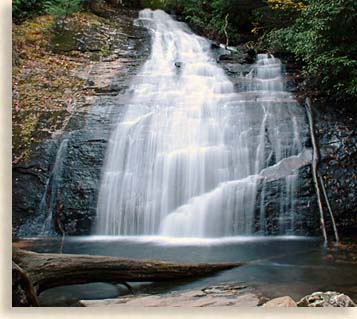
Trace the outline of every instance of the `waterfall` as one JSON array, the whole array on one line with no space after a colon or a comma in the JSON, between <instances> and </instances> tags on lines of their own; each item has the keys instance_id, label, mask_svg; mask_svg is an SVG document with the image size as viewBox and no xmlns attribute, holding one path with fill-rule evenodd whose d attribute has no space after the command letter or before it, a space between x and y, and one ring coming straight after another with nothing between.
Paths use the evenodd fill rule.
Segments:
<instances>
[{"instance_id":1,"label":"waterfall","mask_svg":"<svg viewBox=\"0 0 357 319\"><path fill-rule=\"evenodd\" d=\"M96 233L110 235L141 235L160 234L172 236L187 236L210 237L250 234L265 228L265 211L263 207L256 213L257 187L262 183L267 190L271 167L278 170L287 163L295 163L304 152L301 134L305 129L305 119L303 111L289 93L285 91L280 60L268 54L259 54L249 74L241 79L242 84L239 93L210 54L210 42L192 33L184 23L176 21L163 11L146 9L140 12L137 22L150 30L152 38L152 48L151 55L131 85L131 98L124 117L118 122L109 142L102 177L98 200ZM283 181L280 210L282 233L287 232L286 219L293 220L296 172L285 168L287 175L279 176ZM254 225L257 213L259 218L259 226Z\"/></svg>"}]
</instances>

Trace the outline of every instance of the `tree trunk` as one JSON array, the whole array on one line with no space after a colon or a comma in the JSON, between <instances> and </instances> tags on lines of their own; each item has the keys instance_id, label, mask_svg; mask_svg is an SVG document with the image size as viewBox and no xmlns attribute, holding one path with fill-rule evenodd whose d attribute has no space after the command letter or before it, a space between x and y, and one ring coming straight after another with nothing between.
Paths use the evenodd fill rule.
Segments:
<instances>
[{"instance_id":1,"label":"tree trunk","mask_svg":"<svg viewBox=\"0 0 357 319\"><path fill-rule=\"evenodd\" d=\"M44 290L54 287L75 284L81 284L95 282L115 282L119 283L130 282L150 282L167 281L192 277L204 276L219 271L233 268L242 265L242 263L227 263L217 264L195 263L176 263L160 261L144 260L134 260L123 258L101 256L58 254L36 253L23 250L13 247L13 262L17 264L27 275L30 281L38 294Z\"/></svg>"},{"instance_id":2,"label":"tree trunk","mask_svg":"<svg viewBox=\"0 0 357 319\"><path fill-rule=\"evenodd\" d=\"M311 138L313 150L312 169L313 180L316 192L317 200L319 208L320 214L320 219L321 227L324 239L324 244L327 245L328 241L325 223L324 213L322 201L321 194L320 186L318 178L319 153L317 145L313 119L311 106L311 102L309 98L306 98L305 107L309 124Z\"/></svg>"}]
</instances>

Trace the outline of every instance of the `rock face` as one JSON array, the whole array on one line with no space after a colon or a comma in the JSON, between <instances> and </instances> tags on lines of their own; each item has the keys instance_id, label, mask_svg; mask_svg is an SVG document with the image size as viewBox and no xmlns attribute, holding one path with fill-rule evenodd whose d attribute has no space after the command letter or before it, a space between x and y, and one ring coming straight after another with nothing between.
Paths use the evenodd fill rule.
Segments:
<instances>
[{"instance_id":1,"label":"rock face","mask_svg":"<svg viewBox=\"0 0 357 319\"><path fill-rule=\"evenodd\" d=\"M326 292L316 292L310 295L304 297L296 304L300 307L354 307L356 306L349 296L343 294L338 292L328 291Z\"/></svg>"},{"instance_id":2,"label":"rock face","mask_svg":"<svg viewBox=\"0 0 357 319\"><path fill-rule=\"evenodd\" d=\"M280 194L285 192L283 179L269 182L264 185L259 185L257 192L256 223L259 223L259 216L261 207L264 205L265 209L267 224L265 231L265 234L279 234L279 225L281 218L285 219L287 229L290 229L291 234L302 235L319 235L319 230L318 209L315 195L315 191L312 183L311 168L310 164L298 169L298 176L296 190L296 196L293 203L294 211L284 216L279 216L279 211L281 203L281 196ZM262 200L262 196L264 193L264 200ZM290 225L294 225L292 229Z\"/></svg>"},{"instance_id":3,"label":"rock face","mask_svg":"<svg viewBox=\"0 0 357 319\"><path fill-rule=\"evenodd\" d=\"M351 234L357 230L357 216L356 212L357 192L357 121L356 114L338 105L332 105L324 106L317 103L315 112L317 136L319 141L321 156L320 170L322 174L327 193L336 219L337 228L342 236ZM331 230L330 220L327 220L327 226Z\"/></svg>"},{"instance_id":4,"label":"rock face","mask_svg":"<svg viewBox=\"0 0 357 319\"><path fill-rule=\"evenodd\" d=\"M31 236L41 234L47 218L54 230L58 231L56 224L60 223L68 235L76 235L89 234L94 223L99 183L107 143L115 120L123 114L130 93L128 90L131 79L150 52L150 41L147 31L132 25L136 13L127 9L119 10L115 19L118 24L112 29L99 28L96 32L107 32L115 44L110 55L98 61L90 61L76 70L76 74L85 80L84 90L93 90L93 95L82 101L76 101L64 124L65 130L59 134L45 139L32 147L31 159L28 163L20 162L13 166L13 227L15 236ZM334 107L324 110L321 106L317 106L316 118L317 134L321 150L321 163L320 167L332 208L336 215L337 227L342 235L356 229L357 222L355 208L357 197L357 136L355 115L343 111L337 111ZM317 203L313 185L310 165L298 169L298 183L296 193L294 229L290 233L302 235L320 235L320 228ZM264 234L279 234L278 217L282 180L270 181L268 187L258 186L256 212L256 228L258 229L260 211L263 206L266 212L267 224ZM213 55L235 85L237 91L242 83L242 77L250 71L250 65L253 61L251 52L230 56L225 50L215 46L213 50ZM286 59L286 88L295 94L304 85L299 82L298 67ZM66 148L60 159L62 167L60 174L54 174L55 163L64 140L66 140ZM96 35L91 36L87 34L85 42L95 46ZM310 147L309 137L305 136L305 146ZM330 222L327 218L327 227L331 231ZM265 200L261 200L263 191Z\"/></svg>"},{"instance_id":5,"label":"rock face","mask_svg":"<svg viewBox=\"0 0 357 319\"><path fill-rule=\"evenodd\" d=\"M263 303L263 307L269 308L282 307L297 307L297 305L295 301L290 297L289 296L285 296L283 297L275 298L271 300L264 304Z\"/></svg>"},{"instance_id":6,"label":"rock face","mask_svg":"<svg viewBox=\"0 0 357 319\"><path fill-rule=\"evenodd\" d=\"M140 27L133 26L133 21L136 17L136 11L125 9L108 18L115 23L111 29L99 28L96 32L104 32L110 35L113 49L110 55L97 61L89 60L81 65L74 72L86 81L83 90L92 90L93 94L73 103L71 112L63 124L64 130L58 134L47 138L33 146L30 161L26 163L20 162L13 167L13 227L15 236L34 236L43 234L45 223L49 224L51 229L58 231L58 222L68 235L89 234L94 221L101 168L103 164L107 142L114 122L124 112L127 101L129 83L134 75L149 53L149 37L147 31ZM61 169L56 168L57 161L61 164ZM94 43L97 37L93 34Z\"/></svg>"}]
</instances>

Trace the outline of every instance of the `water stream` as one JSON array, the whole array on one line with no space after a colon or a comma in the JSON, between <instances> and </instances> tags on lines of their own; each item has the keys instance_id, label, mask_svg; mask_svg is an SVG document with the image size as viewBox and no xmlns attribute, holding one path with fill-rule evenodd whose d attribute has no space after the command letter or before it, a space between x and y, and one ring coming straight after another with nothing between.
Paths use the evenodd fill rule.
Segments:
<instances>
[{"instance_id":1,"label":"water stream","mask_svg":"<svg viewBox=\"0 0 357 319\"><path fill-rule=\"evenodd\" d=\"M69 134L63 137L59 144L53 166L50 172L39 204L37 216L32 219L27 220L21 227L17 234L21 237L27 237L33 235L40 237L56 236L56 233L54 229L54 220L56 213L59 208L59 195L63 183L62 178L63 180L64 163L67 155L68 145L71 135Z\"/></svg>"},{"instance_id":2,"label":"water stream","mask_svg":"<svg viewBox=\"0 0 357 319\"><path fill-rule=\"evenodd\" d=\"M98 199L96 234L111 235L160 235L191 237L221 237L264 232L266 213L262 204L259 213L259 226L256 225L257 214L256 209L257 186L264 183L263 190L269 187L268 178L264 175L268 167L280 169L285 165L285 174L276 173L276 179L282 179L282 186L280 193L279 234L293 233L295 216L294 201L297 174L296 169L307 164L294 160L302 157L304 152L303 139L306 129L304 111L284 88L281 60L267 54L259 54L249 74L243 79L239 92L212 57L209 41L192 33L184 23L176 21L163 11L141 10L137 23L146 26L152 33L152 54L134 80L131 88L132 96L123 119L118 122L109 142Z\"/></svg>"}]
</instances>

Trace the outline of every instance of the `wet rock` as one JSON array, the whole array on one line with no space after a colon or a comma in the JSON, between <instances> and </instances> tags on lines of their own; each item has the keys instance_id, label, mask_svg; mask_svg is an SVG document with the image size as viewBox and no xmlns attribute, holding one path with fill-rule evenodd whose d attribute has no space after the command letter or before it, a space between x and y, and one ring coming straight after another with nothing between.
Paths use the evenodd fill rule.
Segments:
<instances>
[{"instance_id":1,"label":"wet rock","mask_svg":"<svg viewBox=\"0 0 357 319\"><path fill-rule=\"evenodd\" d=\"M228 54L223 54L219 56L219 61L230 61L234 60L234 57L232 55Z\"/></svg>"},{"instance_id":2,"label":"wet rock","mask_svg":"<svg viewBox=\"0 0 357 319\"><path fill-rule=\"evenodd\" d=\"M248 64L240 64L228 62L229 63L221 63L221 66L230 77L231 75L231 79L235 85L235 87L238 91L240 87L242 78L236 79L237 76L242 76L246 75L250 72L251 68L252 67Z\"/></svg>"},{"instance_id":3,"label":"wet rock","mask_svg":"<svg viewBox=\"0 0 357 319\"><path fill-rule=\"evenodd\" d=\"M288 296L284 296L284 297L275 298L271 300L264 304L263 303L263 307L269 308L282 307L297 307L297 304L292 298Z\"/></svg>"},{"instance_id":4,"label":"wet rock","mask_svg":"<svg viewBox=\"0 0 357 319\"><path fill-rule=\"evenodd\" d=\"M297 182L295 192L295 198L292 205L288 205L286 211L281 214L282 198L285 198L286 192L286 177L277 180L263 183L258 185L257 189L257 193L255 214L256 218L255 231L265 235L278 235L284 233L303 235L316 235L320 234L319 227L319 221L318 210L314 188L312 183L311 166L307 165L297 170ZM262 214L264 210L264 223L260 221Z\"/></svg>"},{"instance_id":5,"label":"wet rock","mask_svg":"<svg viewBox=\"0 0 357 319\"><path fill-rule=\"evenodd\" d=\"M249 54L245 53L237 52L238 53L227 51L225 51L230 53L225 53L218 56L218 61L216 62L222 63L226 63L226 62L242 64L248 64L252 63L252 62L249 57L250 57Z\"/></svg>"},{"instance_id":6,"label":"wet rock","mask_svg":"<svg viewBox=\"0 0 357 319\"><path fill-rule=\"evenodd\" d=\"M310 295L304 297L297 303L298 307L354 307L356 306L349 296L343 294L338 292L330 291L325 292L315 292Z\"/></svg>"},{"instance_id":7,"label":"wet rock","mask_svg":"<svg viewBox=\"0 0 357 319\"><path fill-rule=\"evenodd\" d=\"M219 49L220 47L219 43L217 42L211 42L211 49Z\"/></svg>"}]
</instances>

